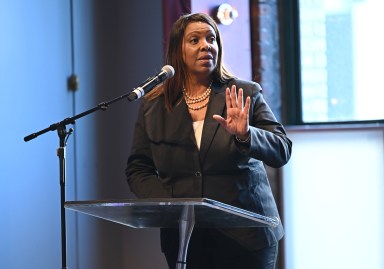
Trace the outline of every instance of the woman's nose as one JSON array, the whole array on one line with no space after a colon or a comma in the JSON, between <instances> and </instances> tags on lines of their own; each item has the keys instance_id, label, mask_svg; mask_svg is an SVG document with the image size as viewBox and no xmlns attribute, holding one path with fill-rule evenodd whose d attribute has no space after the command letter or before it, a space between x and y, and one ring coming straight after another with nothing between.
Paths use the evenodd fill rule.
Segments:
<instances>
[{"instance_id":1,"label":"woman's nose","mask_svg":"<svg viewBox=\"0 0 384 269\"><path fill-rule=\"evenodd\" d=\"M202 44L202 49L205 50L210 51L211 49L211 45L207 42L205 41L203 45Z\"/></svg>"}]
</instances>

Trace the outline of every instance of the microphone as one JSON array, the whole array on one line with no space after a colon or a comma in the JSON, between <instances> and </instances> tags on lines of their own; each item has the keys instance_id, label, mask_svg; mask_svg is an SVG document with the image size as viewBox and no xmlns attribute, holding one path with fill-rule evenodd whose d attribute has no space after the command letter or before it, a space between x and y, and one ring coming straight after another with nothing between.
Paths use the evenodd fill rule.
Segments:
<instances>
[{"instance_id":1,"label":"microphone","mask_svg":"<svg viewBox=\"0 0 384 269\"><path fill-rule=\"evenodd\" d=\"M133 101L138 99L142 97L156 86L165 80L169 78L173 77L175 72L173 67L169 65L167 65L162 68L162 71L153 77L148 78L147 80L138 87L133 90L127 97L129 101Z\"/></svg>"}]
</instances>

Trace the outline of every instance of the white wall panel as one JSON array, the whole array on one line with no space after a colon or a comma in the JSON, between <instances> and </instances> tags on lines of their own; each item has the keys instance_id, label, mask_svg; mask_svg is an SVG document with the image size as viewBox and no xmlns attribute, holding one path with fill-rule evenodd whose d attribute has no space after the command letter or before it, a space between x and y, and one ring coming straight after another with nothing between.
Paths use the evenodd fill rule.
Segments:
<instances>
[{"instance_id":1,"label":"white wall panel","mask_svg":"<svg viewBox=\"0 0 384 269\"><path fill-rule=\"evenodd\" d=\"M341 268L356 269L364 268L377 269L384 269L384 214L384 154L383 129L367 129L369 130L309 131L290 131L289 135L293 142L293 154L289 164L284 167L284 221L286 232L285 240L287 269L337 269Z\"/></svg>"}]
</instances>

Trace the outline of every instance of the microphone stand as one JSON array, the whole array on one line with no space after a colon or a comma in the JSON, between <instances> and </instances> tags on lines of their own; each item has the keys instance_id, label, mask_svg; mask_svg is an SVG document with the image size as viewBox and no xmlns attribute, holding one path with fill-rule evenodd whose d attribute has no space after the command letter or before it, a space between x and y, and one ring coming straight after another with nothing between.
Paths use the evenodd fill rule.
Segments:
<instances>
[{"instance_id":1,"label":"microphone stand","mask_svg":"<svg viewBox=\"0 0 384 269\"><path fill-rule=\"evenodd\" d=\"M60 192L61 200L60 198L61 214L61 236L62 258L62 269L68 269L66 262L67 257L66 230L66 216L64 207L66 199L65 189L66 177L66 144L69 137L72 134L73 130L71 127L67 132L66 126L69 124L75 124L76 120L94 112L99 110L106 111L109 105L125 98L126 98L130 101L136 100L132 96L132 91L123 95L113 99L109 101L105 101L90 109L72 117L68 118L56 123L52 124L48 127L37 132L24 137L24 141L27 142L49 131L57 131L59 138L59 147L57 150L57 156L59 157L60 169Z\"/></svg>"}]
</instances>

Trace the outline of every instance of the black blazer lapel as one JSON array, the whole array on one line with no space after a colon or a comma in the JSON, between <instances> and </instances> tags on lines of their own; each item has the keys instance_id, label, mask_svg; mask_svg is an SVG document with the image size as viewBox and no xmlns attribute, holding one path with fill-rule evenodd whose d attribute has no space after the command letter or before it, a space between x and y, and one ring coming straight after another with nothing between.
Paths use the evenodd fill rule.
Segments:
<instances>
[{"instance_id":1,"label":"black blazer lapel","mask_svg":"<svg viewBox=\"0 0 384 269\"><path fill-rule=\"evenodd\" d=\"M213 139L219 127L219 123L213 119L213 115L216 114L224 116L225 110L225 94L226 84L213 84L211 88L212 88L212 94L211 94L205 118L200 148L200 158L201 162L203 162L212 142Z\"/></svg>"},{"instance_id":2,"label":"black blazer lapel","mask_svg":"<svg viewBox=\"0 0 384 269\"><path fill-rule=\"evenodd\" d=\"M169 129L170 128L174 128L172 129L175 130L175 134L181 135L181 140L185 140L193 142L196 146L196 140L194 136L193 126L192 123L192 119L189 113L188 108L185 102L183 100L179 105L175 106L175 107L172 113L172 117L169 120L171 121L167 124ZM174 124L176 123L177 125Z\"/></svg>"}]
</instances>

